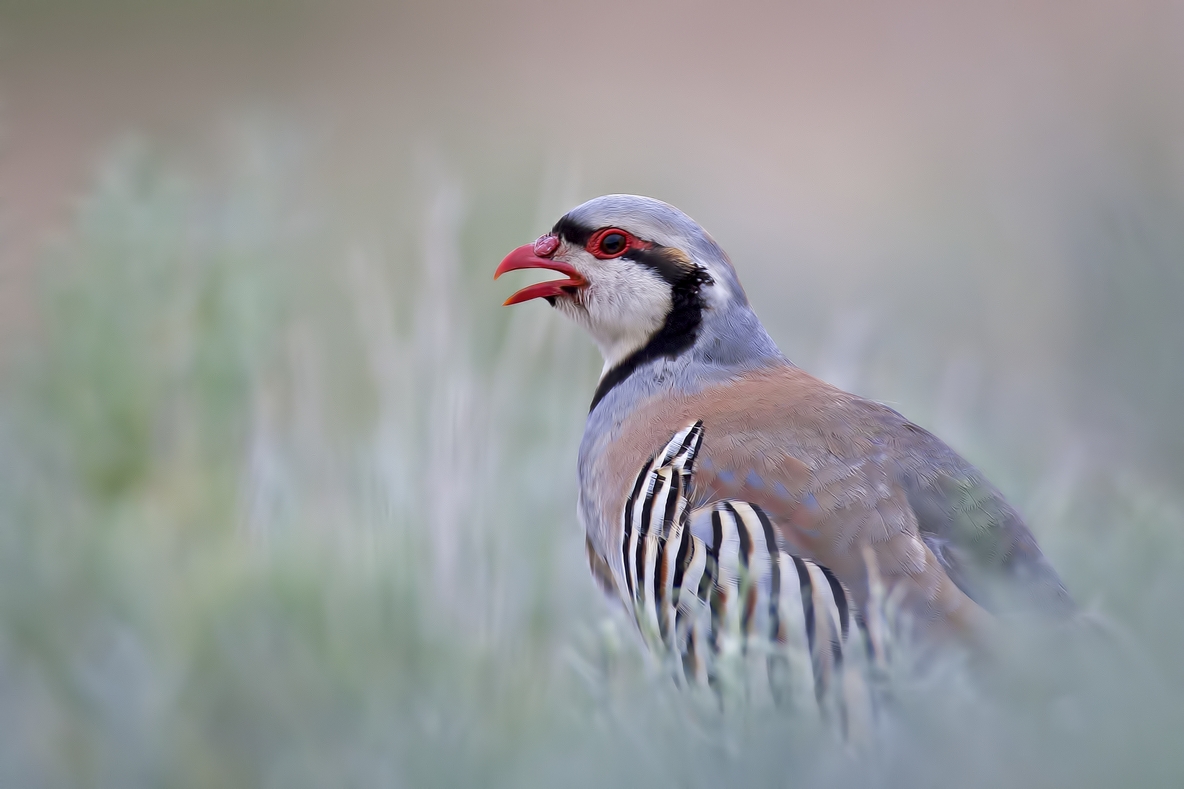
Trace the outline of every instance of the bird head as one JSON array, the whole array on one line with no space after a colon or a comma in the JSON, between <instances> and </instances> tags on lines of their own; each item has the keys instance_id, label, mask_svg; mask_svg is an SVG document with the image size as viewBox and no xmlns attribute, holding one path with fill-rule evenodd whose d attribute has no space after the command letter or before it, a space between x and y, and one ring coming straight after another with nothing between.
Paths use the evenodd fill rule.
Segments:
<instances>
[{"instance_id":1,"label":"bird head","mask_svg":"<svg viewBox=\"0 0 1184 789\"><path fill-rule=\"evenodd\" d=\"M655 199L630 195L607 195L588 201L563 216L549 233L512 251L497 268L494 279L509 271L532 268L548 269L564 274L566 278L538 283L519 290L506 300L506 306L541 298L586 329L598 345L605 360L606 373L647 347L655 355L675 356L695 343L707 312L722 312L735 307L747 307L747 300L727 256L705 230L678 209Z\"/></svg>"}]
</instances>

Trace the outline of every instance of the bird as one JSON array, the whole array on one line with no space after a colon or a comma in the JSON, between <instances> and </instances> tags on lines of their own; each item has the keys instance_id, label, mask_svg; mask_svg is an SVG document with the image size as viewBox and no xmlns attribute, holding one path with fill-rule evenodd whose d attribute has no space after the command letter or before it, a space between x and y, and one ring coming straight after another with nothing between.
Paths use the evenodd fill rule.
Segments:
<instances>
[{"instance_id":1,"label":"bird","mask_svg":"<svg viewBox=\"0 0 1184 789\"><path fill-rule=\"evenodd\" d=\"M722 594L735 610L768 611L742 627L763 627L773 639L780 602L773 586L827 591L822 617L846 627L848 613L865 627L884 589L906 615L910 637L924 643L987 651L1008 617L1033 613L1062 621L1075 612L1075 603L1020 514L981 472L937 437L888 406L831 385L800 368L782 353L753 310L730 258L706 230L681 211L654 198L614 193L589 200L564 214L547 234L508 253L493 278L521 269L545 269L564 276L520 289L504 301L506 306L541 299L588 332L604 359L577 455L578 511L593 578L632 611L640 629L688 662L688 650L709 651L721 622L707 615L706 638L670 625L697 600L710 609ZM712 578L685 594L682 606L672 601L675 575L686 582L687 556L698 550L715 563ZM742 589L741 575L755 579ZM751 592L753 603L735 600Z\"/></svg>"}]
</instances>

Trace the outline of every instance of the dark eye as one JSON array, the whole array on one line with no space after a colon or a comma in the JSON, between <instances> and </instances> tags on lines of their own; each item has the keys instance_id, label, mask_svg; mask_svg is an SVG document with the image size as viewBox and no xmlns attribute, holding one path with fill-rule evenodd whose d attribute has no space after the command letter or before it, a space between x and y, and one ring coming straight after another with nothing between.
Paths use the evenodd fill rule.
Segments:
<instances>
[{"instance_id":1,"label":"dark eye","mask_svg":"<svg viewBox=\"0 0 1184 789\"><path fill-rule=\"evenodd\" d=\"M605 259L617 257L628 251L631 245L631 238L626 232L615 228L608 228L597 232L590 240L587 249L598 258Z\"/></svg>"},{"instance_id":2,"label":"dark eye","mask_svg":"<svg viewBox=\"0 0 1184 789\"><path fill-rule=\"evenodd\" d=\"M616 255L624 251L627 244L625 236L620 233L608 233L601 241L600 248L602 252L608 255Z\"/></svg>"}]
</instances>

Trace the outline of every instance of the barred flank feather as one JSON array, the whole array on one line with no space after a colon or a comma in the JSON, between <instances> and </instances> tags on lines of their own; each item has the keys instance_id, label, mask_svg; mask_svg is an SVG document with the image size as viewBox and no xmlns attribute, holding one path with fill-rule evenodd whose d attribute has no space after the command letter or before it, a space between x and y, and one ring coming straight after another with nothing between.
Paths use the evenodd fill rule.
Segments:
<instances>
[{"instance_id":1,"label":"barred flank feather","mask_svg":"<svg viewBox=\"0 0 1184 789\"><path fill-rule=\"evenodd\" d=\"M798 704L809 698L824 717L836 716L845 734L852 715L868 721L872 703L863 667L882 662L880 638L867 638L861 617L851 627L854 600L830 570L804 557L789 555L778 547L772 523L759 507L744 501L720 501L691 512L689 506L694 461L704 438L701 420L679 432L640 472L623 514L622 552L624 575L621 590L645 639L655 651L680 658L682 676L689 685L707 684L723 695L738 689L751 702L764 695L777 705Z\"/></svg>"}]
</instances>

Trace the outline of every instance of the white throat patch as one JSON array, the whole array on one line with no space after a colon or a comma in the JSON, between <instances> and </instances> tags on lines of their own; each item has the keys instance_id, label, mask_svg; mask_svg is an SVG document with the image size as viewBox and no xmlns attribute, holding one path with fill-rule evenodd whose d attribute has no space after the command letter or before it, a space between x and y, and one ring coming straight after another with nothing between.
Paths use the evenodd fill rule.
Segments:
<instances>
[{"instance_id":1,"label":"white throat patch","mask_svg":"<svg viewBox=\"0 0 1184 789\"><path fill-rule=\"evenodd\" d=\"M644 346L663 325L672 307L671 286L656 273L628 259L597 260L590 255L577 254L569 261L588 278L589 284L581 290L577 301L559 300L555 306L585 328L598 346L605 361L602 376L634 352Z\"/></svg>"}]
</instances>

